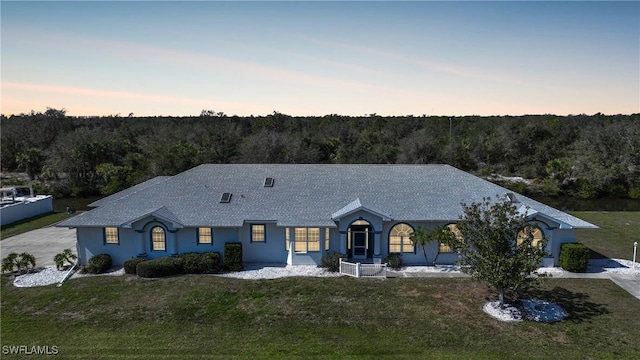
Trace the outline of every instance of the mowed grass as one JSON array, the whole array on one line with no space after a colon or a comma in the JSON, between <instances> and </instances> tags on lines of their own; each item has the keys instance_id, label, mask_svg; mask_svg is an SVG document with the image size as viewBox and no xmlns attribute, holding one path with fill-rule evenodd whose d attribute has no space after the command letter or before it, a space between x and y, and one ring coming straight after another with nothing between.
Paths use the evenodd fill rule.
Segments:
<instances>
[{"instance_id":1,"label":"mowed grass","mask_svg":"<svg viewBox=\"0 0 640 360\"><path fill-rule=\"evenodd\" d=\"M500 322L486 315L481 308L492 293L483 285L465 278L403 278L380 280L342 278L291 278L272 280L244 280L205 275L195 275L149 280L127 275L119 277L96 277L70 280L61 287L17 288L3 275L1 333L3 345L57 346L60 358L81 359L157 359L221 358L258 359L286 358L503 359L640 359L640 331L635 314L640 313L640 302L608 280L574 279L549 279L533 296L549 299L563 305L570 315L568 320L558 324Z\"/></svg>"},{"instance_id":2,"label":"mowed grass","mask_svg":"<svg viewBox=\"0 0 640 360\"><path fill-rule=\"evenodd\" d=\"M65 212L51 212L49 213L40 215L30 218L18 221L1 227L0 234L0 240L13 236L54 224L76 215L71 215Z\"/></svg>"},{"instance_id":3,"label":"mowed grass","mask_svg":"<svg viewBox=\"0 0 640 360\"><path fill-rule=\"evenodd\" d=\"M600 229L578 229L576 235L577 241L584 244L593 251L592 257L605 257L632 260L633 254L633 242L640 242L640 212L571 212L571 214L591 223L597 225Z\"/></svg>"}]
</instances>

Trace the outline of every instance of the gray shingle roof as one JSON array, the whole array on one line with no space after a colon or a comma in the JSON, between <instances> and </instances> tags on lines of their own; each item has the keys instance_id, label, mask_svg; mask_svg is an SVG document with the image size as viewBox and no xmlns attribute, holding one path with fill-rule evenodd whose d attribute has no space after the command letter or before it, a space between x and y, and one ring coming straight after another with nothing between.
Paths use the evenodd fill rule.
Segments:
<instances>
[{"instance_id":1,"label":"gray shingle roof","mask_svg":"<svg viewBox=\"0 0 640 360\"><path fill-rule=\"evenodd\" d=\"M217 226L240 227L246 221L274 221L280 226L336 226L331 217L340 217L359 208L367 209L397 221L457 221L462 213L461 202L469 203L481 201L483 197L504 196L509 190L447 165L320 165L260 164L252 165L226 164L220 165L202 165L171 177L156 178L140 185L96 202L100 207L59 223L62 227L109 226L121 226L149 214L156 213L186 227ZM573 228L590 228L594 225L518 194L521 204ZM230 203L219 203L223 192L234 194ZM275 179L275 187L264 187L264 181L268 176Z\"/></svg>"},{"instance_id":2,"label":"gray shingle roof","mask_svg":"<svg viewBox=\"0 0 640 360\"><path fill-rule=\"evenodd\" d=\"M169 176L158 176L129 188L106 197L98 200L88 205L90 207L96 207L101 206L107 203L126 196L151 186L157 185L159 183L167 179L172 178Z\"/></svg>"}]
</instances>

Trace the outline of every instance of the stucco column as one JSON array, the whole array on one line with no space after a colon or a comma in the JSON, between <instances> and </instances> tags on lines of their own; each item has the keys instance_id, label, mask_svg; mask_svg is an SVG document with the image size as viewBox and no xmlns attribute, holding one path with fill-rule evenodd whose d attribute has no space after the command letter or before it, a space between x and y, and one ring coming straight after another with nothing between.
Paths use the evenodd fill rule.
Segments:
<instances>
[{"instance_id":1,"label":"stucco column","mask_svg":"<svg viewBox=\"0 0 640 360\"><path fill-rule=\"evenodd\" d=\"M345 231L340 231L340 253L345 254L347 254L347 232Z\"/></svg>"},{"instance_id":2,"label":"stucco column","mask_svg":"<svg viewBox=\"0 0 640 360\"><path fill-rule=\"evenodd\" d=\"M144 230L135 230L138 235L138 257L145 257L147 256L146 251L146 245L145 241Z\"/></svg>"},{"instance_id":3,"label":"stucco column","mask_svg":"<svg viewBox=\"0 0 640 360\"><path fill-rule=\"evenodd\" d=\"M380 253L381 245L381 233L380 231L376 231L375 233L374 231L374 250L373 259L374 263L379 264L381 263L381 251Z\"/></svg>"},{"instance_id":4,"label":"stucco column","mask_svg":"<svg viewBox=\"0 0 640 360\"><path fill-rule=\"evenodd\" d=\"M178 253L177 236L176 234L177 230L173 230L172 232L170 229L169 234L169 244L171 244L170 251L171 256L176 256Z\"/></svg>"}]
</instances>

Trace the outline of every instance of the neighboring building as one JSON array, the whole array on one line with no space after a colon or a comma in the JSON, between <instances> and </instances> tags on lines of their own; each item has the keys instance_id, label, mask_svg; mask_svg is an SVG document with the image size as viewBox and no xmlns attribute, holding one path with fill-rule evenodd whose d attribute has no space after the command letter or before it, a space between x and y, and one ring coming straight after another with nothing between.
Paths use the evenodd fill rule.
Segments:
<instances>
[{"instance_id":1,"label":"neighboring building","mask_svg":"<svg viewBox=\"0 0 640 360\"><path fill-rule=\"evenodd\" d=\"M53 199L51 195L36 195L32 186L28 185L22 186L10 186L0 188L0 225L3 226L22 220L48 213L53 211Z\"/></svg>"},{"instance_id":2,"label":"neighboring building","mask_svg":"<svg viewBox=\"0 0 640 360\"><path fill-rule=\"evenodd\" d=\"M561 243L575 242L575 228L597 228L589 223L521 195L514 195L509 190L447 165L208 165L200 166L171 177L158 177L93 203L97 208L62 222L56 226L76 228L79 262L84 265L92 255L103 253L111 254L114 264L122 264L125 260L136 257L156 258L190 252L223 251L225 242L242 242L244 262L275 262L293 264L320 264L321 257L328 252L340 252L361 262L381 262L389 253L402 252L404 264L425 264L421 250L416 250L408 236L419 227L430 229L456 224L463 213L461 203L479 202L485 197L494 198L507 196L538 225L537 236L547 236L549 257L543 261L543 265L557 265ZM432 244L426 249L431 260L438 254L438 264L453 264L458 257L442 244Z\"/></svg>"}]
</instances>

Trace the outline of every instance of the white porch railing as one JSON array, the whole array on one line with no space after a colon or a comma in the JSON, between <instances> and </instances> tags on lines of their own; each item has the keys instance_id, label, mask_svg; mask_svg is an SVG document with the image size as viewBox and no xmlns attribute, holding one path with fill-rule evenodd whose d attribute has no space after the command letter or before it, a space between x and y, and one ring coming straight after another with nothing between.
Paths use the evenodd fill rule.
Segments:
<instances>
[{"instance_id":1,"label":"white porch railing","mask_svg":"<svg viewBox=\"0 0 640 360\"><path fill-rule=\"evenodd\" d=\"M386 278L387 274L387 264L369 264L353 263L340 259L340 274L358 278L362 277L373 278Z\"/></svg>"}]
</instances>

